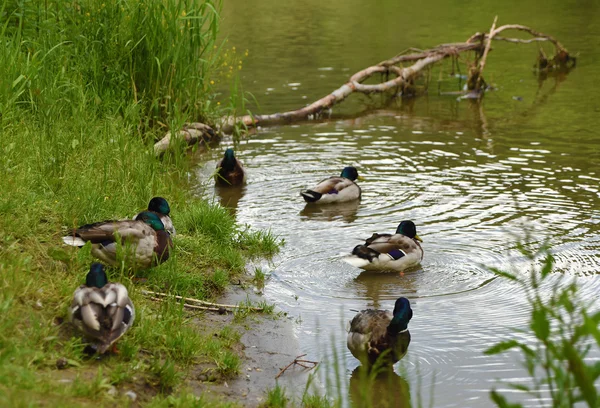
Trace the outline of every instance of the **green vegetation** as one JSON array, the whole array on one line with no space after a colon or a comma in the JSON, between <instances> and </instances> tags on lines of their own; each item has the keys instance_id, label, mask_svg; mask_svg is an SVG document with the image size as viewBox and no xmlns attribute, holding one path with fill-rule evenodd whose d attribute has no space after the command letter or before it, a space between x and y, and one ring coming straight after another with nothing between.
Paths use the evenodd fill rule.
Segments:
<instances>
[{"instance_id":1,"label":"green vegetation","mask_svg":"<svg viewBox=\"0 0 600 408\"><path fill-rule=\"evenodd\" d=\"M598 362L586 360L591 350L599 351L600 347L600 312L591 310L592 303L583 301L578 295L578 288L575 281L564 276L553 273L553 257L545 246L534 252L529 250L524 246L520 246L521 251L530 261L532 266L528 274L495 270L496 274L517 284L523 291L531 308L531 315L529 323L531 341L525 341L522 336L516 339L501 342L487 350L485 354L495 354L518 348L523 355L525 367L531 379L531 385L516 383L507 384L512 388L526 393L538 399L541 406L544 398L550 397L553 407L572 407L577 403L592 407L598 407L598 392L594 383L600 376L600 366ZM522 407L521 403L508 403L508 400L494 389L490 395L498 407ZM541 257L541 266L537 266Z\"/></svg>"},{"instance_id":2,"label":"green vegetation","mask_svg":"<svg viewBox=\"0 0 600 408\"><path fill-rule=\"evenodd\" d=\"M190 194L196 181L189 178L190 164L181 150L157 160L151 149L156 138L187 120L209 120L224 113L213 94L213 85L231 75L235 50L223 50L215 41L218 25L218 5L210 1L186 0L104 2L95 0L73 2L0 0L0 129L0 168L4 175L0 203L0 406L58 405L65 406L95 405L128 400L122 393L130 388L139 393L138 399L153 406L213 406L178 389L193 364L209 364L218 380L236 374L241 363L233 345L240 339L233 329L199 330L194 316L175 301L156 302L142 296L140 288L211 300L222 293L232 277L244 272L245 258L276 253L279 241L270 234L238 228L228 211L204 202ZM121 353L96 359L84 353L85 341L65 320L74 289L83 283L91 260L89 245L80 250L63 246L60 237L82 224L107 219L129 218L146 207L151 196L167 197L178 232L171 260L149 271L108 270L109 277L126 285L137 312L135 325L118 344Z\"/></svg>"}]
</instances>

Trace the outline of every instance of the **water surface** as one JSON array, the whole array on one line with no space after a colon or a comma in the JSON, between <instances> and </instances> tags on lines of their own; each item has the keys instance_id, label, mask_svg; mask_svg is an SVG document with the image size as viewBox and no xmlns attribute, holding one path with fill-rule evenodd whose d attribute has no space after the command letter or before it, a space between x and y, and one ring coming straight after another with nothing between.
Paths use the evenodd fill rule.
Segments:
<instances>
[{"instance_id":1,"label":"water surface","mask_svg":"<svg viewBox=\"0 0 600 408\"><path fill-rule=\"evenodd\" d=\"M558 275L579 278L584 296L594 298L600 288L600 205L599 98L592 90L600 72L597 66L600 28L597 3L552 1L542 8L535 2L407 2L385 1L373 5L358 1L292 2L231 0L225 3L223 31L238 50L250 50L242 71L242 84L260 104L247 106L258 114L296 109L331 92L356 71L390 57L409 47L427 47L468 38L473 32L486 30L497 13L501 23L522 23L556 36L572 52L579 53L578 67L567 75L540 80L531 70L536 54L535 46L495 44L485 75L497 87L480 104L437 93L461 89L459 79L450 76L450 62L433 71L429 95L382 105L382 98L354 95L333 110L331 119L263 129L234 146L249 173L246 188L225 193L208 188L205 194L231 207L240 223L271 230L285 240L285 246L273 262L262 266L272 273L263 292L267 300L276 303L291 316L301 348L312 360L329 361L335 351L342 361L344 385L354 379L358 363L346 348L343 323L364 307L391 308L397 296L409 297L415 314L409 326L413 340L399 370L410 385L414 404L417 378L421 379L425 401L434 382L434 407L492 406L487 393L494 386L504 387L496 379L523 383L526 376L515 353L484 357L482 351L494 343L516 335L512 328L527 329L528 311L522 293L502 279L496 279L487 267L524 269L524 262L515 249L517 239L528 232L534 236L534 246L548 240L556 257ZM374 232L392 232L403 218L415 221L426 254L421 266L404 274L368 274L341 262L339 257ZM315 208L306 207L298 192L331 175L337 175L346 165L354 165L365 178L361 203ZM209 177L229 140L203 157L206 163L198 169L201 181Z\"/></svg>"}]
</instances>

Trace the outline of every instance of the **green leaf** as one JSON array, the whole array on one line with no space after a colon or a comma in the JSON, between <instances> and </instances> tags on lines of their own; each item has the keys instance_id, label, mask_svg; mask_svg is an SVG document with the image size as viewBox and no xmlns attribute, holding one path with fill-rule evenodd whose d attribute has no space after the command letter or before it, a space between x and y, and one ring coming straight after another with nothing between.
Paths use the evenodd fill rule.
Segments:
<instances>
[{"instance_id":1,"label":"green leaf","mask_svg":"<svg viewBox=\"0 0 600 408\"><path fill-rule=\"evenodd\" d=\"M500 353L513 348L518 347L521 345L515 340L508 340L510 341L505 341L498 343L484 351L484 354L489 355L499 354Z\"/></svg>"},{"instance_id":2,"label":"green leaf","mask_svg":"<svg viewBox=\"0 0 600 408\"><path fill-rule=\"evenodd\" d=\"M547 340L550 332L550 327L549 322L546 315L546 310L537 308L532 311L530 327L534 332L537 338L543 341Z\"/></svg>"},{"instance_id":3,"label":"green leaf","mask_svg":"<svg viewBox=\"0 0 600 408\"><path fill-rule=\"evenodd\" d=\"M543 268L542 266L541 274L542 278L545 278L552 270L554 262L554 258L551 254L547 254L546 259L545 257Z\"/></svg>"},{"instance_id":4,"label":"green leaf","mask_svg":"<svg viewBox=\"0 0 600 408\"><path fill-rule=\"evenodd\" d=\"M529 392L527 393L531 392L531 389L523 384L509 383L508 384L510 387L520 391Z\"/></svg>"},{"instance_id":5,"label":"green leaf","mask_svg":"<svg viewBox=\"0 0 600 408\"><path fill-rule=\"evenodd\" d=\"M597 393L592 376L591 376L587 366L585 364L578 351L574 348L572 344L568 342L564 342L564 348L565 354L569 362L569 371L572 373L577 385L581 391L583 397L588 404L589 407L597 407Z\"/></svg>"},{"instance_id":6,"label":"green leaf","mask_svg":"<svg viewBox=\"0 0 600 408\"><path fill-rule=\"evenodd\" d=\"M503 408L523 408L521 404L513 404L508 402L505 397L500 394L495 390L492 390L490 394L491 400L495 402L498 407Z\"/></svg>"},{"instance_id":7,"label":"green leaf","mask_svg":"<svg viewBox=\"0 0 600 408\"><path fill-rule=\"evenodd\" d=\"M516 281L518 280L516 276L508 272L495 268L490 268L490 271L497 275L511 280Z\"/></svg>"}]
</instances>

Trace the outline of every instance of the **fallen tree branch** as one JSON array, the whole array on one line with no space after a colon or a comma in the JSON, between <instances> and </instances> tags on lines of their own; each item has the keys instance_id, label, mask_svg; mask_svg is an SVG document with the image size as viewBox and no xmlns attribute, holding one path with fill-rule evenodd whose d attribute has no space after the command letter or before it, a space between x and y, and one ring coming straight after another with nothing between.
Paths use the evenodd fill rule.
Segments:
<instances>
[{"instance_id":1,"label":"fallen tree branch","mask_svg":"<svg viewBox=\"0 0 600 408\"><path fill-rule=\"evenodd\" d=\"M166 152L170 148L173 141L175 139L184 143L189 146L200 143L207 144L218 139L217 133L208 125L196 122L194 123L185 124L183 129L181 130L174 136L169 132L159 141L154 146L154 151L155 155L160 156Z\"/></svg>"},{"instance_id":2,"label":"fallen tree branch","mask_svg":"<svg viewBox=\"0 0 600 408\"><path fill-rule=\"evenodd\" d=\"M214 303L202 300L191 298L184 297L177 295L173 295L165 293L149 291L147 290L141 290L141 293L147 296L154 297L158 296L163 297L173 297L178 300L184 300L184 302L189 302L196 303L207 306L212 307L217 311L221 308L242 309L247 309L255 311L263 311L263 308L258 307L244 306L224 304ZM194 306L192 305L185 304L185 306ZM196 306L190 308L200 308ZM162 300L160 299L152 299L155 300ZM212 310L211 308L206 310Z\"/></svg>"},{"instance_id":3,"label":"fallen tree branch","mask_svg":"<svg viewBox=\"0 0 600 408\"><path fill-rule=\"evenodd\" d=\"M281 369L277 376L276 375L275 379L278 379L287 369L293 365L299 365L304 368L309 370L315 368L318 364L318 362L301 359L299 358L306 356L306 354L305 354L298 356L290 363L285 367ZM304 364L312 364L312 366L308 366Z\"/></svg>"},{"instance_id":4,"label":"fallen tree branch","mask_svg":"<svg viewBox=\"0 0 600 408\"><path fill-rule=\"evenodd\" d=\"M575 65L575 58L570 56L566 48L553 37L520 24L510 24L496 27L497 17L488 33L476 33L464 42L442 44L428 50L410 49L394 57L364 69L351 76L347 83L320 99L300 109L279 113L260 115L246 115L239 117L224 117L219 125L220 131L224 133L231 133L237 126L248 128L259 125L264 126L276 124L284 124L302 120L312 119L344 100L353 93L361 93L366 94L390 92L403 95L416 95L414 81L424 69L448 57L456 57L460 54L471 51L476 52L476 65L470 68L467 83L469 91L478 97L482 95L485 85L482 73L494 40L516 43L526 43L548 41L554 45L557 54L552 58L547 58L542 52L538 58L538 72L547 71L558 68L566 68L567 70ZM530 34L534 38L528 39L501 37L497 34L509 30L515 30ZM170 145L170 133L155 145L155 153L162 154ZM376 84L363 84L375 74L384 74L386 81ZM185 141L195 142L198 138L186 129L179 133ZM404 63L413 63L407 67L397 66ZM387 79L391 75L393 79Z\"/></svg>"}]
</instances>

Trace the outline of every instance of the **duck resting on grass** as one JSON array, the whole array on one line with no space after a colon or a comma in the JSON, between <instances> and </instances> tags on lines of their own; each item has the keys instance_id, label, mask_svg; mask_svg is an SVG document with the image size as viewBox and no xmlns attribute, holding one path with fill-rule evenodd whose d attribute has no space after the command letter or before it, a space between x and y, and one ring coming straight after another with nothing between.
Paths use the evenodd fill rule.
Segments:
<instances>
[{"instance_id":1,"label":"duck resting on grass","mask_svg":"<svg viewBox=\"0 0 600 408\"><path fill-rule=\"evenodd\" d=\"M119 240L126 253L126 262L129 267L146 269L168 260L172 241L159 217L155 212L143 211L137 215L136 220L106 221L84 225L75 230L73 235L63 237L64 244L81 247L88 241L92 243L91 253L95 257L108 264L115 266L120 265L117 256L118 249L117 240Z\"/></svg>"},{"instance_id":2,"label":"duck resting on grass","mask_svg":"<svg viewBox=\"0 0 600 408\"><path fill-rule=\"evenodd\" d=\"M379 234L375 233L362 244L355 247L350 255L343 258L344 261L352 265L367 271L397 271L402 272L408 268L419 264L423 257L423 250L419 242L423 242L417 234L415 224L411 221L405 220L400 223L395 234Z\"/></svg>"},{"instance_id":3,"label":"duck resting on grass","mask_svg":"<svg viewBox=\"0 0 600 408\"><path fill-rule=\"evenodd\" d=\"M121 283L109 283L103 265L99 263L93 263L86 277L86 283L75 290L69 314L71 322L96 343L98 353L103 355L112 345L116 352L115 343L133 324L135 317L134 307L128 295L127 289Z\"/></svg>"},{"instance_id":4,"label":"duck resting on grass","mask_svg":"<svg viewBox=\"0 0 600 408\"><path fill-rule=\"evenodd\" d=\"M358 359L364 364L374 364L381 355L385 364L393 364L403 358L407 351L411 338L408 325L413 313L408 298L401 297L396 300L393 313L388 311L369 309L359 312L350 322L347 340L347 346L354 357Z\"/></svg>"},{"instance_id":5,"label":"duck resting on grass","mask_svg":"<svg viewBox=\"0 0 600 408\"><path fill-rule=\"evenodd\" d=\"M361 188L353 181L359 179L357 168L349 166L344 168L339 177L334 176L321 181L315 187L301 191L301 195L307 203L316 203L321 204L345 202L360 199L361 195Z\"/></svg>"},{"instance_id":6,"label":"duck resting on grass","mask_svg":"<svg viewBox=\"0 0 600 408\"><path fill-rule=\"evenodd\" d=\"M153 197L149 202L147 211L153 212L157 214L163 224L165 229L171 236L175 236L176 232L172 221L170 217L170 207L166 199L162 197ZM135 219L142 213L139 213L134 217L134 221Z\"/></svg>"},{"instance_id":7,"label":"duck resting on grass","mask_svg":"<svg viewBox=\"0 0 600 408\"><path fill-rule=\"evenodd\" d=\"M241 185L246 183L246 173L241 162L235 157L233 149L229 148L225 151L223 158L216 164L217 172L215 175L215 181L217 186L234 186Z\"/></svg>"}]
</instances>

